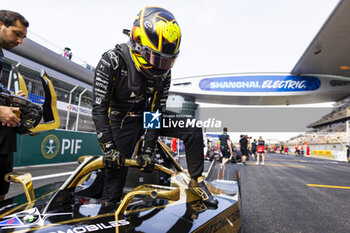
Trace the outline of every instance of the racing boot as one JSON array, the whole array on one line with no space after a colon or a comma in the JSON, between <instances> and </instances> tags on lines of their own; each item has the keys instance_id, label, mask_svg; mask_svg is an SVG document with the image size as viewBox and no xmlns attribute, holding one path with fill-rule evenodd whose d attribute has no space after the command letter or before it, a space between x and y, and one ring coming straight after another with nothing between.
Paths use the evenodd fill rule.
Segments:
<instances>
[{"instance_id":1,"label":"racing boot","mask_svg":"<svg viewBox=\"0 0 350 233\"><path fill-rule=\"evenodd\" d=\"M191 178L191 180L189 184L189 190L194 194L201 198L204 203L208 205L215 206L217 206L218 202L216 198L210 193L204 181L204 177L198 177L197 180Z\"/></svg>"}]
</instances>

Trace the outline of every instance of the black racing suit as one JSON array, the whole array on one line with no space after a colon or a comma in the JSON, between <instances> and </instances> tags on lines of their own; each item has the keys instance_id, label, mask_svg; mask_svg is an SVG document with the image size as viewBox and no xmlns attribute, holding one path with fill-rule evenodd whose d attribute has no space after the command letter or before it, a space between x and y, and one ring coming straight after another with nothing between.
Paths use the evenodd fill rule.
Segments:
<instances>
[{"instance_id":1,"label":"black racing suit","mask_svg":"<svg viewBox=\"0 0 350 233\"><path fill-rule=\"evenodd\" d=\"M242 137L239 142L240 143L240 147L242 154L242 156L248 156L248 151L247 146L248 148L248 142L247 138L243 137Z\"/></svg>"},{"instance_id":2,"label":"black racing suit","mask_svg":"<svg viewBox=\"0 0 350 233\"><path fill-rule=\"evenodd\" d=\"M17 128L13 127L2 126L1 121L0 124L0 195L4 195L8 193L10 183L6 182L4 178L7 172L12 172L13 168L13 153L16 152L16 140L17 138L16 133L16 129ZM0 77L1 79L2 67L2 63L3 53L1 49L0 52ZM0 86L0 93L6 92L5 93L9 94L10 92Z\"/></svg>"},{"instance_id":3,"label":"black racing suit","mask_svg":"<svg viewBox=\"0 0 350 233\"><path fill-rule=\"evenodd\" d=\"M93 87L94 100L92 113L97 133L98 140L100 144L113 141L117 150L121 152L126 158L130 158L137 142L144 133L145 137L144 147L154 148L158 135L176 137L182 139L185 145L187 162L190 175L194 178L202 175L204 162L203 151L203 138L201 128L192 127L188 128L173 128L147 129L145 133L143 126L143 111L159 111L163 113L163 118L167 118L171 114L165 111L165 107L169 89L171 76L170 72L166 75L160 78L148 78L136 69L131 57L127 44L121 44L103 54L96 68ZM106 169L105 182L102 198L103 201L113 202L118 201L122 195L122 191L126 181L127 170L126 166L116 170Z\"/></svg>"}]
</instances>

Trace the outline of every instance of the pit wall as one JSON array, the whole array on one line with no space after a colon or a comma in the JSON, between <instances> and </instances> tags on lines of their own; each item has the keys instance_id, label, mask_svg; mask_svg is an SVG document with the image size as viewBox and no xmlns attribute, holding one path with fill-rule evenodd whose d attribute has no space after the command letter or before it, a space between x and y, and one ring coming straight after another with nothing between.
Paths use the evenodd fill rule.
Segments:
<instances>
[{"instance_id":1,"label":"pit wall","mask_svg":"<svg viewBox=\"0 0 350 233\"><path fill-rule=\"evenodd\" d=\"M310 147L310 153L309 157L313 157L318 158L327 159L339 161L348 161L346 155L346 146L347 145L338 143L339 144L327 144L309 145ZM290 150L289 153L295 154L295 146L289 146ZM308 156L306 152L306 148L304 145L304 156Z\"/></svg>"}]
</instances>

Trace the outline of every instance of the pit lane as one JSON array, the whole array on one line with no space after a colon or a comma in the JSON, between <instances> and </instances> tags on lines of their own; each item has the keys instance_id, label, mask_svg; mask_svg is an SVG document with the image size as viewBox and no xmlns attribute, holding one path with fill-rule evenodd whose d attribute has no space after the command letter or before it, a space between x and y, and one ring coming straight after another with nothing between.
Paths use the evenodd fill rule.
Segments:
<instances>
[{"instance_id":1,"label":"pit lane","mask_svg":"<svg viewBox=\"0 0 350 233\"><path fill-rule=\"evenodd\" d=\"M242 207L241 211L243 227L243 232L251 233L258 232L350 232L350 206L349 202L350 192L346 187L350 187L350 164L313 158L299 157L292 155L266 154L265 165L255 165L255 161L249 161L247 166L238 166L241 174L241 181ZM39 166L15 168L15 171L23 171L32 173L34 188L59 181L65 181L73 170L77 167L78 163L65 164L46 166ZM11 184L8 197L14 196L23 192L22 187L18 184ZM180 160L181 165L186 168L185 158L183 156ZM205 161L205 172L209 167L210 163Z\"/></svg>"}]
</instances>

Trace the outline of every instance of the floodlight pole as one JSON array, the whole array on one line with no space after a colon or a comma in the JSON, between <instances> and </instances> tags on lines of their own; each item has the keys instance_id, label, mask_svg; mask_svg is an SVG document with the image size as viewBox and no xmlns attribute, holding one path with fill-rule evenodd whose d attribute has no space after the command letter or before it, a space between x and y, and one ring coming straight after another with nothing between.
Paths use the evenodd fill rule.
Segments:
<instances>
[{"instance_id":1,"label":"floodlight pole","mask_svg":"<svg viewBox=\"0 0 350 233\"><path fill-rule=\"evenodd\" d=\"M79 96L78 109L76 122L76 126L75 131L78 131L78 126L79 118L80 110L81 98L83 94L88 90L86 89L84 89L80 94Z\"/></svg>"},{"instance_id":2,"label":"floodlight pole","mask_svg":"<svg viewBox=\"0 0 350 233\"><path fill-rule=\"evenodd\" d=\"M78 85L76 86L70 91L69 98L68 108L67 112L66 125L66 130L68 130L69 120L70 112L70 108L71 104L72 94L76 89L77 87L78 89Z\"/></svg>"}]
</instances>

